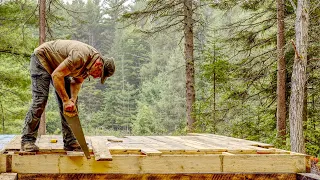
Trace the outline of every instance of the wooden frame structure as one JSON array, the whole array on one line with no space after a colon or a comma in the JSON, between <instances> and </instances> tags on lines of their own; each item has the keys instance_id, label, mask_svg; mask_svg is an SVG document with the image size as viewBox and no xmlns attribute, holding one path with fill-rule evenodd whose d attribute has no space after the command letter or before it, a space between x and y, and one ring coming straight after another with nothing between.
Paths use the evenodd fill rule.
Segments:
<instances>
[{"instance_id":1,"label":"wooden frame structure","mask_svg":"<svg viewBox=\"0 0 320 180\"><path fill-rule=\"evenodd\" d=\"M202 177L205 179L212 179L224 176L243 177L253 177L256 179L270 177L275 177L272 179L295 179L297 173L304 173L309 172L310 168L309 156L275 148L268 144L211 134L190 134L187 136L128 136L123 138L119 138L111 136L91 136L86 138L92 158L88 160L82 153L68 153L63 150L62 136L52 135L44 135L38 138L37 144L41 150L36 153L26 153L20 152L20 136L15 136L2 150L0 157L0 173L18 173L19 179L67 179L71 177L78 176L89 179L93 177L100 179L130 179L133 175L139 179L147 179L151 177L156 177L156 179L186 179L186 177Z\"/></svg>"}]
</instances>

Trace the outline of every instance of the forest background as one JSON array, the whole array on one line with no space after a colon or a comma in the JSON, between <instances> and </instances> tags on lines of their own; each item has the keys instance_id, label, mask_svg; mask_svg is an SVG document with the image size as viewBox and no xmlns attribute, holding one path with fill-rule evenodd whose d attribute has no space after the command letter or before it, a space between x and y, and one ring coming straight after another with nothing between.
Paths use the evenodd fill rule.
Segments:
<instances>
[{"instance_id":1,"label":"forest background","mask_svg":"<svg viewBox=\"0 0 320 180\"><path fill-rule=\"evenodd\" d=\"M47 41L57 39L74 39L90 44L100 51L104 56L114 57L117 69L115 74L102 86L98 80L87 79L80 90L79 99L79 115L86 135L180 135L188 132L186 108L186 62L184 58L184 35L180 1L153 1L138 0L134 1L118 0L76 0L70 1L46 0L46 31ZM274 144L276 147L290 150L289 110L285 112L285 136L280 138L277 126L277 2L270 0L254 0L242 1L230 0L214 1L198 0L193 2L193 17L195 98L192 115L195 120L192 132L213 133ZM0 133L5 134L20 134L26 113L31 103L29 68L30 56L39 41L39 21L38 2L34 0L0 0ZM309 15L307 77L305 100L305 118L303 122L304 143L308 154L318 156L320 152L320 99L319 46L320 4L318 0L310 0ZM295 55L294 45L289 41L295 37L296 0L291 0L284 3L285 41L283 49L286 63L285 108L289 109L291 80ZM61 126L58 108L54 95L52 87L46 110L47 134L61 134ZM146 13L151 4L155 7L163 7L164 11L159 11L154 14ZM139 18L135 15L145 15L146 18Z\"/></svg>"}]
</instances>

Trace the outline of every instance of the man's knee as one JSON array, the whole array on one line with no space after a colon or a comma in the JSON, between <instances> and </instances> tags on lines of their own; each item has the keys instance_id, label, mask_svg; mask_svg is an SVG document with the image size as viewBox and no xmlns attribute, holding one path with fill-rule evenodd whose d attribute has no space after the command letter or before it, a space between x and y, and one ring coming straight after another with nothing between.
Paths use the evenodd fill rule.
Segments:
<instances>
[{"instance_id":1,"label":"man's knee","mask_svg":"<svg viewBox=\"0 0 320 180\"><path fill-rule=\"evenodd\" d=\"M33 98L32 111L34 116L38 118L40 118L45 108L48 98L47 96L34 96Z\"/></svg>"}]
</instances>

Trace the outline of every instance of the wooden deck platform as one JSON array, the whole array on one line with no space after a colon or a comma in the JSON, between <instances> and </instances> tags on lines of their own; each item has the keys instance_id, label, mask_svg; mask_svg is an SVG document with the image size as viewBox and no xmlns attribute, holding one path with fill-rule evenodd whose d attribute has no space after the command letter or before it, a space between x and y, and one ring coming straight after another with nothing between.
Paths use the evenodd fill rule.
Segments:
<instances>
[{"instance_id":1,"label":"wooden deck platform","mask_svg":"<svg viewBox=\"0 0 320 180\"><path fill-rule=\"evenodd\" d=\"M166 176L166 179L180 179L174 177L181 176L184 180L192 174L195 176L207 177L203 179L210 179L214 176L233 174L238 176L245 175L265 178L267 176L278 177L273 179L296 179L296 173L304 173L309 172L310 165L309 156L275 148L269 144L262 143L234 138L211 134L190 134L187 136L128 136L123 138L119 138L111 136L91 136L86 138L92 158L88 160L82 153L68 153L63 150L62 136L50 135L45 135L38 138L37 144L41 150L36 153L20 153L20 136L16 136L8 143L4 147L1 151L0 160L0 173L18 173L18 179L40 179L45 177L49 177L61 179L72 177L76 174L91 180L93 176L99 179L114 179L120 179L130 179L131 175L135 175L141 179L148 179L152 176ZM56 143L51 142L52 139L57 139Z\"/></svg>"}]
</instances>

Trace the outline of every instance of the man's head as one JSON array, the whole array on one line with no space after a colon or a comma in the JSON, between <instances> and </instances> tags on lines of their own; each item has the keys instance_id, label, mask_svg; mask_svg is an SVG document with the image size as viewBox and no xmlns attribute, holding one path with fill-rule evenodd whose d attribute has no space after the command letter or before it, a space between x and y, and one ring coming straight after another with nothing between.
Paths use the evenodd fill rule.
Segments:
<instances>
[{"instance_id":1,"label":"man's head","mask_svg":"<svg viewBox=\"0 0 320 180\"><path fill-rule=\"evenodd\" d=\"M93 78L97 78L101 77L101 83L104 84L105 80L109 77L113 75L115 71L115 67L113 58L109 58L101 59L103 58L98 58L91 68L89 72L89 73Z\"/></svg>"},{"instance_id":2,"label":"man's head","mask_svg":"<svg viewBox=\"0 0 320 180\"><path fill-rule=\"evenodd\" d=\"M103 60L103 70L101 76L101 84L104 84L105 80L109 77L110 77L114 74L115 70L115 68L114 59L112 58L106 58L101 60Z\"/></svg>"}]
</instances>

